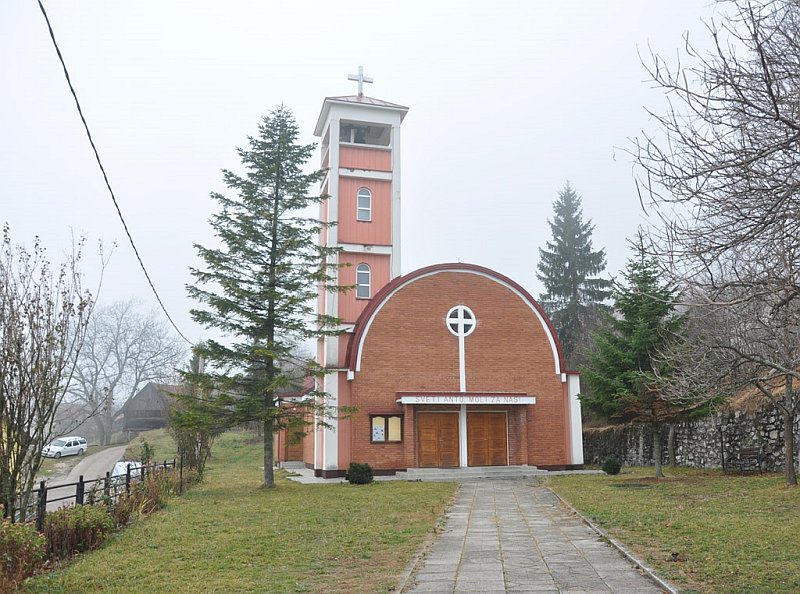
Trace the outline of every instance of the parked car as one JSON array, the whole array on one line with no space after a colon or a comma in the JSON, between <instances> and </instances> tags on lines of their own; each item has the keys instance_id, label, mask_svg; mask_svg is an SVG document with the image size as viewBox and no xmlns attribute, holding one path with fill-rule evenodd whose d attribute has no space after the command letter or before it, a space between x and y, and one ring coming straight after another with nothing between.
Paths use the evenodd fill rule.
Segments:
<instances>
[{"instance_id":1,"label":"parked car","mask_svg":"<svg viewBox=\"0 0 800 594\"><path fill-rule=\"evenodd\" d=\"M130 465L131 477L139 477L141 474L141 463L136 461L125 461L123 460L116 463L111 473L111 476L115 484L120 484L125 482L127 471L127 466Z\"/></svg>"},{"instance_id":2,"label":"parked car","mask_svg":"<svg viewBox=\"0 0 800 594\"><path fill-rule=\"evenodd\" d=\"M86 452L87 446L86 439L78 436L69 436L56 439L42 449L42 455L48 457L59 458L63 456L74 455L82 455Z\"/></svg>"}]
</instances>

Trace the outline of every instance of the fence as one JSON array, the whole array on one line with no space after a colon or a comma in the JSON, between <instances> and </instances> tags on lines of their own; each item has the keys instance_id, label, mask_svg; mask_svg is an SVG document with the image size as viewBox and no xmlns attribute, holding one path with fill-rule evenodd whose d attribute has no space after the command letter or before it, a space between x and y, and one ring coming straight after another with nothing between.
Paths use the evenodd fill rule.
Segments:
<instances>
[{"instance_id":1,"label":"fence","mask_svg":"<svg viewBox=\"0 0 800 594\"><path fill-rule=\"evenodd\" d=\"M18 508L12 504L11 509L4 509L4 517L10 517L12 523L22 519L27 519L31 510L35 510L36 529L42 533L48 504L74 500L75 505L94 504L102 488L102 500L110 504L116 501L122 493L129 494L133 484L146 480L146 476L165 472L170 468L179 470L179 493L183 492L183 459L180 465L174 460L149 465L127 464L125 475L113 475L107 471L104 477L85 481L82 474L77 482L54 485L48 485L45 480L40 481L38 488L33 491L16 493L13 502L23 502ZM51 493L58 495L57 490L65 489L73 486L75 491L62 496L50 497Z\"/></svg>"}]
</instances>

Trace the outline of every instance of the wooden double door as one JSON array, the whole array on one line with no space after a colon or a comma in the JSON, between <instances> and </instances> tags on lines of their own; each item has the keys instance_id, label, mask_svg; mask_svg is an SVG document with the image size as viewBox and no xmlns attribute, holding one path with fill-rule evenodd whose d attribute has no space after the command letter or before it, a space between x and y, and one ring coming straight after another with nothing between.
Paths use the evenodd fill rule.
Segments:
<instances>
[{"instance_id":1,"label":"wooden double door","mask_svg":"<svg viewBox=\"0 0 800 594\"><path fill-rule=\"evenodd\" d=\"M417 419L418 449L418 463L420 467L437 467L441 468L456 467L460 466L459 445L459 412L449 412L433 413L427 412L418 414Z\"/></svg>"},{"instance_id":2,"label":"wooden double door","mask_svg":"<svg viewBox=\"0 0 800 594\"><path fill-rule=\"evenodd\" d=\"M467 442L468 466L485 466L508 465L507 446L507 418L505 412L467 412Z\"/></svg>"},{"instance_id":3,"label":"wooden double door","mask_svg":"<svg viewBox=\"0 0 800 594\"><path fill-rule=\"evenodd\" d=\"M435 467L444 468L460 466L459 443L459 412L422 412L417 414L418 455L418 463L420 467ZM508 465L507 420L505 412L467 412L467 457L469 466Z\"/></svg>"}]
</instances>

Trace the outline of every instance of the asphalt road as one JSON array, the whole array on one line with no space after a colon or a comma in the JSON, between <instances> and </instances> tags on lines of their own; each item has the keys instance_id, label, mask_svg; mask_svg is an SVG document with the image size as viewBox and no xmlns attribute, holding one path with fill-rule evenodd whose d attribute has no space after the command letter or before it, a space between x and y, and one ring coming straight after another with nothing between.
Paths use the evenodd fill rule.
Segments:
<instances>
[{"instance_id":1,"label":"asphalt road","mask_svg":"<svg viewBox=\"0 0 800 594\"><path fill-rule=\"evenodd\" d=\"M85 481L105 477L105 474L113 469L115 463L121 459L127 446L123 445L106 449L91 455L86 456L72 469L68 475L59 477L52 477L48 482L54 485L77 482L82 474ZM48 490L48 500L69 495L75 495L75 485L58 489ZM49 502L46 510L52 511L62 506L74 503L74 499ZM85 492L92 486L88 485Z\"/></svg>"}]
</instances>

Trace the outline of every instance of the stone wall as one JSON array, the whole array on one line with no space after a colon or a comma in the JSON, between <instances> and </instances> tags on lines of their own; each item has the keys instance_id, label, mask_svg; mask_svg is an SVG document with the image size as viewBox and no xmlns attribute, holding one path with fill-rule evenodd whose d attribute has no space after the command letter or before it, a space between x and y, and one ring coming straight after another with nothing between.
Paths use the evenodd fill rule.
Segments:
<instances>
[{"instance_id":1,"label":"stone wall","mask_svg":"<svg viewBox=\"0 0 800 594\"><path fill-rule=\"evenodd\" d=\"M749 414L742 412L722 413L695 420L675 423L675 444L677 463L682 466L697 467L722 467L723 441L725 461L736 459L739 448L760 447L765 457L764 469L769 470L782 470L784 466L783 441L783 420L781 415L773 410ZM653 465L652 426L645 424L629 424L599 428L588 428L583 431L585 464L600 465L607 457L615 457L626 465ZM663 463L667 462L668 425L662 427L662 441ZM800 422L794 426L795 444L800 443ZM796 466L800 463L796 454Z\"/></svg>"}]
</instances>

